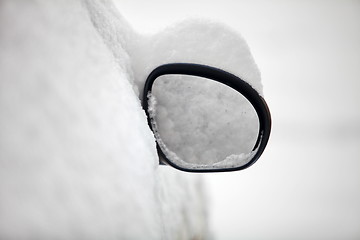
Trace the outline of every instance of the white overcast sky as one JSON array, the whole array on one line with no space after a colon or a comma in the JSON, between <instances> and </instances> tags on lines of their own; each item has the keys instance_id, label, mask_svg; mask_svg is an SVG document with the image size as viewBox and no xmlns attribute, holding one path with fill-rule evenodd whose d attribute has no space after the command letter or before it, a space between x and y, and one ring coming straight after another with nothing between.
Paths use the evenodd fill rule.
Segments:
<instances>
[{"instance_id":1,"label":"white overcast sky","mask_svg":"<svg viewBox=\"0 0 360 240\"><path fill-rule=\"evenodd\" d=\"M178 20L196 16L214 19L227 24L239 32L247 41L261 71L265 97L269 105L273 119L273 130L269 145L259 162L249 169L241 172L205 175L210 197L211 224L212 232L217 239L360 239L360 24L360 1L356 0L321 1L239 0L196 0L166 1L118 0L117 4L121 12L132 25L141 32L154 32Z\"/></svg>"}]
</instances>

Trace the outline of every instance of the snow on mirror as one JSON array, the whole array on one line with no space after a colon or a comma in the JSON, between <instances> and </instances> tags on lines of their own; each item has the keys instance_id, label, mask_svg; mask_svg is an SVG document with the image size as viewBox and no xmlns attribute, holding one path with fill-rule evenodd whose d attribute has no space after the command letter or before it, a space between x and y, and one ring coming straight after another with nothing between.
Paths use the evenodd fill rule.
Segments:
<instances>
[{"instance_id":1,"label":"snow on mirror","mask_svg":"<svg viewBox=\"0 0 360 240\"><path fill-rule=\"evenodd\" d=\"M152 93L152 111L157 128L157 141L161 140L161 146L165 153L179 165L193 168L198 166L217 167L224 168L247 164L251 157L252 149L256 142L259 128L256 112L248 100L231 88L221 83L194 76L178 75L165 75L158 78L153 86Z\"/></svg>"},{"instance_id":2,"label":"snow on mirror","mask_svg":"<svg viewBox=\"0 0 360 240\"><path fill-rule=\"evenodd\" d=\"M260 129L260 123L258 114L252 103L238 91L220 82L209 79L197 73L191 74L187 73L179 74L183 71L168 72L166 71L153 77L150 88L143 93L146 101L149 124L154 133L158 146L160 160L181 170L190 171L220 171L239 170L253 164L249 161L257 161L254 158L258 151L263 133Z\"/></svg>"}]
</instances>

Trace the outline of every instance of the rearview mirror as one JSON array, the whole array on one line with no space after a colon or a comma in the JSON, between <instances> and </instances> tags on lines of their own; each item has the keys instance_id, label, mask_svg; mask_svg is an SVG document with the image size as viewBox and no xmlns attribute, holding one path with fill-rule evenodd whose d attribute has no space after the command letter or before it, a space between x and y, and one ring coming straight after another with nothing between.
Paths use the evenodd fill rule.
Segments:
<instances>
[{"instance_id":1,"label":"rearview mirror","mask_svg":"<svg viewBox=\"0 0 360 240\"><path fill-rule=\"evenodd\" d=\"M265 100L246 82L232 74L219 69L203 65L184 63L165 64L152 71L146 81L144 89L142 103L148 118L148 123L156 139L160 163L170 165L180 170L191 172L216 172L242 170L252 165L262 154L268 142L271 126L271 116Z\"/></svg>"}]
</instances>

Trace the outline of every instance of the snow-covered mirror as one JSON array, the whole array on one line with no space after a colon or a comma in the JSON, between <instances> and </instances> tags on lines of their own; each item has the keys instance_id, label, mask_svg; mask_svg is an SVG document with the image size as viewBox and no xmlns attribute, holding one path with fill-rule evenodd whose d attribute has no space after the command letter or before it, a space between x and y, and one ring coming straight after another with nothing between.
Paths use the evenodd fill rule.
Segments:
<instances>
[{"instance_id":1,"label":"snow-covered mirror","mask_svg":"<svg viewBox=\"0 0 360 240\"><path fill-rule=\"evenodd\" d=\"M237 90L233 89L231 81L225 84L222 82L228 78L220 74L229 74L220 70L200 65L192 65L198 70L215 70L208 76L198 72L169 71L161 72L150 78L150 88L145 87L144 97L150 126L154 133L158 146L159 154L163 162L185 171L218 171L239 170L250 166L259 156L265 147L263 145L260 153L258 153L261 141L264 135L264 129L260 129L259 113L248 99ZM257 94L251 87L241 80L232 75L236 80ZM184 64L177 64L179 68L189 65ZM270 128L270 114L268 120ZM220 75L213 74L219 71ZM257 95L261 101L261 96ZM177 65L173 64L169 67Z\"/></svg>"}]
</instances>

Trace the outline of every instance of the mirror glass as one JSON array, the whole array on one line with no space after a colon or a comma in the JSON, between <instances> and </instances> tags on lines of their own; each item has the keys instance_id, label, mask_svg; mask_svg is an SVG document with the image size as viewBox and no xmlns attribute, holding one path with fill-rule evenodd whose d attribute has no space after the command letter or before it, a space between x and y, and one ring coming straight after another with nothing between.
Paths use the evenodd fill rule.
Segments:
<instances>
[{"instance_id":1,"label":"mirror glass","mask_svg":"<svg viewBox=\"0 0 360 240\"><path fill-rule=\"evenodd\" d=\"M249 162L257 149L253 151L259 132L259 121L255 110L248 100L235 90L221 83L212 80L194 76L170 74L158 77L152 88L152 93L148 96L151 124L158 143L162 151L171 162L180 167L190 169L218 169L240 167Z\"/></svg>"}]
</instances>

